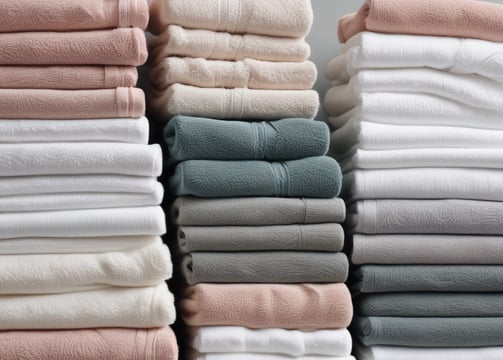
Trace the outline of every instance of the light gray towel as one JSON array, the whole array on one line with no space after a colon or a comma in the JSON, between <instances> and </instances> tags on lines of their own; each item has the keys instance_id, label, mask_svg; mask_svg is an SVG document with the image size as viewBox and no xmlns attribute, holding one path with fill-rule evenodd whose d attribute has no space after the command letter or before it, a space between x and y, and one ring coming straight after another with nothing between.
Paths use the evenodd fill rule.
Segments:
<instances>
[{"instance_id":1,"label":"light gray towel","mask_svg":"<svg viewBox=\"0 0 503 360\"><path fill-rule=\"evenodd\" d=\"M190 285L201 283L342 283L347 280L348 272L348 259L344 253L294 252L256 252L252 253L244 252L233 253L203 252L194 252L184 258L182 262L182 271L185 278Z\"/></svg>"},{"instance_id":2,"label":"light gray towel","mask_svg":"<svg viewBox=\"0 0 503 360\"><path fill-rule=\"evenodd\" d=\"M350 208L348 218L348 228L352 228L355 233L378 234L405 233L412 234L464 234L497 235L503 234L503 202L464 200L400 200L371 200L359 201Z\"/></svg>"},{"instance_id":3,"label":"light gray towel","mask_svg":"<svg viewBox=\"0 0 503 360\"><path fill-rule=\"evenodd\" d=\"M344 232L341 224L331 223L324 224L260 226L182 226L178 228L177 238L180 250L186 253L197 251L262 251L279 250L302 251L324 251L335 252L343 250L344 240Z\"/></svg>"},{"instance_id":4,"label":"light gray towel","mask_svg":"<svg viewBox=\"0 0 503 360\"><path fill-rule=\"evenodd\" d=\"M467 318L435 318L381 317L355 317L353 324L353 332L364 345L389 345L419 347L466 347L489 346L500 346L503 338L503 317Z\"/></svg>"},{"instance_id":5,"label":"light gray towel","mask_svg":"<svg viewBox=\"0 0 503 360\"><path fill-rule=\"evenodd\" d=\"M499 236L444 235L412 235L406 234L388 235L372 235L354 234L353 239L352 262L357 265L364 264L498 264L503 265L503 237Z\"/></svg>"},{"instance_id":6,"label":"light gray towel","mask_svg":"<svg viewBox=\"0 0 503 360\"><path fill-rule=\"evenodd\" d=\"M503 292L503 266L495 265L364 265L353 273L357 281L354 285L355 290L364 293L404 292Z\"/></svg>"},{"instance_id":7,"label":"light gray towel","mask_svg":"<svg viewBox=\"0 0 503 360\"><path fill-rule=\"evenodd\" d=\"M178 197L174 203L170 212L172 223L179 225L206 225L210 226L229 225L255 225L259 226L276 225L326 223L333 222L337 223L344 221L346 212L344 203L340 198L324 199L280 198L254 197L248 198L202 199L191 197Z\"/></svg>"}]
</instances>

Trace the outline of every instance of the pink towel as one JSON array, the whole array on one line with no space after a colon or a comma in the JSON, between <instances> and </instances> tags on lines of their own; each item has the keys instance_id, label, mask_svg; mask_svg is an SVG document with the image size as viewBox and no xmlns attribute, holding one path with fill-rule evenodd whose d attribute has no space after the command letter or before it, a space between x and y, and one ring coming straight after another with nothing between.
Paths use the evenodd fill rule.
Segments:
<instances>
[{"instance_id":1,"label":"pink towel","mask_svg":"<svg viewBox=\"0 0 503 360\"><path fill-rule=\"evenodd\" d=\"M350 324L352 316L352 305L350 292L345 284L323 284L315 285L311 284L293 285L269 284L199 284L185 289L184 297L180 302L181 313L186 323L191 326L207 326L218 325L241 326L252 328L266 328L273 327L289 329L311 329L344 328Z\"/></svg>"},{"instance_id":2,"label":"pink towel","mask_svg":"<svg viewBox=\"0 0 503 360\"><path fill-rule=\"evenodd\" d=\"M54 66L50 67L44 66L0 66L0 89L53 89L68 90L91 89L109 89L119 87L132 87L136 85L138 75L135 67L99 66Z\"/></svg>"},{"instance_id":3,"label":"pink towel","mask_svg":"<svg viewBox=\"0 0 503 360\"><path fill-rule=\"evenodd\" d=\"M94 360L98 359L105 360L135 360L139 359L162 360L178 360L178 348L175 335L169 327L157 329L126 329L112 328L81 330L57 331L6 331L0 332L0 359L5 360L17 360L21 359L40 360Z\"/></svg>"},{"instance_id":4,"label":"pink towel","mask_svg":"<svg viewBox=\"0 0 503 360\"><path fill-rule=\"evenodd\" d=\"M0 0L0 32L44 31L63 31L80 30L103 29L121 27L137 27L145 29L148 22L148 6L145 0L56 0Z\"/></svg>"},{"instance_id":5,"label":"pink towel","mask_svg":"<svg viewBox=\"0 0 503 360\"><path fill-rule=\"evenodd\" d=\"M145 114L145 98L142 90L135 88L115 88L117 89L93 90L50 90L28 89L0 89L0 118L7 119L64 119L97 118L108 118L127 117L136 118Z\"/></svg>"},{"instance_id":6,"label":"pink towel","mask_svg":"<svg viewBox=\"0 0 503 360\"><path fill-rule=\"evenodd\" d=\"M340 20L338 33L340 41L344 43L355 34L366 30L375 32L405 34L427 35L474 38L498 42L503 42L503 5L473 0L367 0L357 13L347 15Z\"/></svg>"},{"instance_id":7,"label":"pink towel","mask_svg":"<svg viewBox=\"0 0 503 360\"><path fill-rule=\"evenodd\" d=\"M140 28L122 29L76 32L40 32L0 33L0 65L121 65L138 66L143 64L147 58L147 47L144 32Z\"/></svg>"}]
</instances>

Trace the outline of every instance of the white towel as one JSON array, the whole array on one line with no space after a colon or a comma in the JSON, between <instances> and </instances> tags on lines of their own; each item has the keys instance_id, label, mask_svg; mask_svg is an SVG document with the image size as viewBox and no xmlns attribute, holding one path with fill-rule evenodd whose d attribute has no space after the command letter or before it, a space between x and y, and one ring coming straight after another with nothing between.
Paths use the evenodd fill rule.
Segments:
<instances>
[{"instance_id":1,"label":"white towel","mask_svg":"<svg viewBox=\"0 0 503 360\"><path fill-rule=\"evenodd\" d=\"M361 92L373 92L422 93L434 95L474 107L498 111L503 111L503 90L500 83L475 75L461 75L430 69L413 68L409 69L385 69L361 70L353 76L348 84L334 86L327 92L324 103L326 111L331 115L339 115L361 104Z\"/></svg>"},{"instance_id":2,"label":"white towel","mask_svg":"<svg viewBox=\"0 0 503 360\"><path fill-rule=\"evenodd\" d=\"M417 348L407 347L385 346L373 346L368 348L358 347L357 355L359 360L499 360L503 359L503 347L458 348Z\"/></svg>"},{"instance_id":3,"label":"white towel","mask_svg":"<svg viewBox=\"0 0 503 360\"><path fill-rule=\"evenodd\" d=\"M157 93L153 93L150 99L153 111L160 119L167 121L174 115L182 114L187 116L206 117L220 119L242 119L265 120L275 120L285 118L307 118L311 119L315 117L319 108L319 100L318 93L313 90L254 90L243 88L230 89L218 88L200 88L179 84L174 84L164 91Z\"/></svg>"},{"instance_id":4,"label":"white towel","mask_svg":"<svg viewBox=\"0 0 503 360\"><path fill-rule=\"evenodd\" d=\"M143 328L162 327L173 323L175 319L175 309L173 296L169 291L165 282L155 287L119 288L110 288L98 290L59 294L39 295L12 295L0 296L0 330L66 329L112 327Z\"/></svg>"},{"instance_id":5,"label":"white towel","mask_svg":"<svg viewBox=\"0 0 503 360\"><path fill-rule=\"evenodd\" d=\"M307 90L312 88L317 76L316 66L311 61L299 62L274 62L249 59L238 61L207 60L202 58L176 57L167 57L150 70L150 82L158 89L162 90L175 83L208 88L239 88L285 90Z\"/></svg>"},{"instance_id":6,"label":"white towel","mask_svg":"<svg viewBox=\"0 0 503 360\"><path fill-rule=\"evenodd\" d=\"M351 120L402 125L431 125L454 126L503 130L503 121L501 121L501 112L474 107L454 101L432 95L415 93L384 93L361 93L359 105L347 112L340 114L332 114L327 121L337 129Z\"/></svg>"},{"instance_id":7,"label":"white towel","mask_svg":"<svg viewBox=\"0 0 503 360\"><path fill-rule=\"evenodd\" d=\"M149 145L118 143L34 143L30 144L24 143L22 144L0 144L0 176L52 175L63 174L115 174L158 177L162 171L162 153L159 144Z\"/></svg>"},{"instance_id":8,"label":"white towel","mask_svg":"<svg viewBox=\"0 0 503 360\"><path fill-rule=\"evenodd\" d=\"M63 140L66 142L117 142L143 144L148 144L149 126L147 118L142 117L137 119L124 118L110 119L55 120L15 120L3 119L0 122L0 143L24 143L47 142L59 142Z\"/></svg>"},{"instance_id":9,"label":"white towel","mask_svg":"<svg viewBox=\"0 0 503 360\"><path fill-rule=\"evenodd\" d=\"M142 236L90 237L63 237L57 238L53 237L39 238L34 237L28 238L0 239L0 255L54 254L70 254L75 253L86 254L110 252L126 251L143 248L151 245L162 244L162 239L158 236L151 236L146 235Z\"/></svg>"},{"instance_id":10,"label":"white towel","mask_svg":"<svg viewBox=\"0 0 503 360\"><path fill-rule=\"evenodd\" d=\"M236 33L251 33L275 36L294 37L306 36L310 29L313 19L313 12L310 0L206 0L202 3L198 0L155 0L150 2L150 19L149 30L154 33L162 32L167 25L175 24L190 28L195 28Z\"/></svg>"},{"instance_id":11,"label":"white towel","mask_svg":"<svg viewBox=\"0 0 503 360\"><path fill-rule=\"evenodd\" d=\"M193 354L189 354L188 358L191 360L355 360L354 356L345 356L341 357L335 356L310 356L292 357L287 355L273 354L244 353L211 353L203 354L195 352Z\"/></svg>"},{"instance_id":12,"label":"white towel","mask_svg":"<svg viewBox=\"0 0 503 360\"><path fill-rule=\"evenodd\" d=\"M331 80L337 80L346 83L358 70L366 68L400 68L427 67L462 74L477 74L499 82L503 82L503 44L481 40L434 36L424 36L363 32L349 39L343 48L343 54L330 61L326 68L326 76Z\"/></svg>"},{"instance_id":13,"label":"white towel","mask_svg":"<svg viewBox=\"0 0 503 360\"><path fill-rule=\"evenodd\" d=\"M135 249L123 252L113 252L94 254L48 254L26 255L0 255L0 295L63 293L85 291L114 287L143 287L154 286L170 278L172 274L172 266L169 249L166 245L157 243L140 249Z\"/></svg>"},{"instance_id":14,"label":"white towel","mask_svg":"<svg viewBox=\"0 0 503 360\"><path fill-rule=\"evenodd\" d=\"M275 328L265 329L250 329L242 327L224 326L210 326L208 327L190 328L191 338L191 347L202 353L259 353L282 354L297 357L307 355L350 356L352 347L352 337L347 329L307 331L279 329Z\"/></svg>"},{"instance_id":15,"label":"white towel","mask_svg":"<svg viewBox=\"0 0 503 360\"><path fill-rule=\"evenodd\" d=\"M350 196L352 200L361 199L461 199L503 201L503 171L494 169L443 168L410 168L406 169L359 170L351 172L344 176L344 194Z\"/></svg>"},{"instance_id":16,"label":"white towel","mask_svg":"<svg viewBox=\"0 0 503 360\"><path fill-rule=\"evenodd\" d=\"M310 57L310 47L303 38L285 38L250 34L238 35L222 32L215 32L207 30L187 29L171 24L163 33L149 40L150 56L154 65L161 62L163 58L171 56L181 56L219 60L243 60L249 58L259 60L283 62L304 62Z\"/></svg>"},{"instance_id":17,"label":"white towel","mask_svg":"<svg viewBox=\"0 0 503 360\"><path fill-rule=\"evenodd\" d=\"M51 237L90 237L144 235L163 235L166 230L165 217L161 207L141 207L60 211L29 212L19 213L0 213L0 238Z\"/></svg>"}]
</instances>

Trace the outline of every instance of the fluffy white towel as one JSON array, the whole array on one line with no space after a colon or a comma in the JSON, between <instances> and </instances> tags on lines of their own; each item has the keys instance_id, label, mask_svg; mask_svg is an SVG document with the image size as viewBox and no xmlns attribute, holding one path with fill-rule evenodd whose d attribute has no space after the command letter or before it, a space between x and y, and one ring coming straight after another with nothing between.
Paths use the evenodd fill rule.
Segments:
<instances>
[{"instance_id":1,"label":"fluffy white towel","mask_svg":"<svg viewBox=\"0 0 503 360\"><path fill-rule=\"evenodd\" d=\"M0 330L39 329L66 329L112 327L145 328L166 326L174 322L176 315L173 295L168 291L167 284L163 283L155 287L119 288L111 288L89 291L59 294L39 295L12 295L0 296Z\"/></svg>"},{"instance_id":2,"label":"fluffy white towel","mask_svg":"<svg viewBox=\"0 0 503 360\"><path fill-rule=\"evenodd\" d=\"M238 61L207 60L200 58L193 58L167 57L150 70L150 82L158 89L164 89L173 84L178 83L207 88L239 88L285 90L307 90L312 88L317 76L316 66L311 61L299 62L274 62L249 59Z\"/></svg>"},{"instance_id":3,"label":"fluffy white towel","mask_svg":"<svg viewBox=\"0 0 503 360\"><path fill-rule=\"evenodd\" d=\"M149 40L151 62L158 65L164 57L175 56L181 56L219 60L243 60L249 58L259 60L283 62L304 62L310 57L310 47L303 38L296 39L247 34L243 35L234 35L229 33L204 30L186 29L175 25L171 25L160 35Z\"/></svg>"},{"instance_id":4,"label":"fluffy white towel","mask_svg":"<svg viewBox=\"0 0 503 360\"><path fill-rule=\"evenodd\" d=\"M348 111L361 104L361 92L387 92L410 93L425 93L456 101L469 106L499 111L503 111L503 90L500 83L475 75L461 75L425 68L412 68L410 69L387 69L361 70L353 76L348 84L334 86L327 92L324 103L326 111L331 115L338 115Z\"/></svg>"},{"instance_id":5,"label":"fluffy white towel","mask_svg":"<svg viewBox=\"0 0 503 360\"><path fill-rule=\"evenodd\" d=\"M115 174L158 177L162 171L162 153L159 144L149 145L118 143L36 143L24 144L0 144L0 176L52 175L63 174Z\"/></svg>"},{"instance_id":6,"label":"fluffy white towel","mask_svg":"<svg viewBox=\"0 0 503 360\"><path fill-rule=\"evenodd\" d=\"M197 28L234 33L252 33L265 35L291 37L303 37L309 32L313 19L313 12L310 0L206 0L202 2L195 0L153 0L150 4L150 19L149 30L154 33L162 32L167 25L175 24L190 28Z\"/></svg>"},{"instance_id":7,"label":"fluffy white towel","mask_svg":"<svg viewBox=\"0 0 503 360\"><path fill-rule=\"evenodd\" d=\"M61 293L85 291L114 287L143 287L154 286L170 278L172 274L172 264L168 247L163 244L155 244L140 249L136 249L124 252L113 252L94 254L48 254L26 255L0 255L0 294L4 295L23 294L38 294Z\"/></svg>"},{"instance_id":8,"label":"fluffy white towel","mask_svg":"<svg viewBox=\"0 0 503 360\"><path fill-rule=\"evenodd\" d=\"M357 355L359 360L448 360L499 360L503 359L503 347L490 347L468 348L417 348L407 347L385 346L374 346L366 348L362 347L357 347Z\"/></svg>"},{"instance_id":9,"label":"fluffy white towel","mask_svg":"<svg viewBox=\"0 0 503 360\"><path fill-rule=\"evenodd\" d=\"M94 119L72 120L13 120L3 119L0 122L0 143L24 143L47 142L59 142L63 140L66 142L117 142L143 144L148 144L149 126L147 118L142 117L137 119L124 118L116 119Z\"/></svg>"},{"instance_id":10,"label":"fluffy white towel","mask_svg":"<svg viewBox=\"0 0 503 360\"><path fill-rule=\"evenodd\" d=\"M427 67L462 74L477 74L499 82L503 82L503 44L475 39L466 39L449 37L405 35L397 34L385 34L369 32L363 32L349 39L343 49L343 54L330 61L326 68L326 76L331 80L337 80L346 83L358 70L366 68L402 68Z\"/></svg>"},{"instance_id":11,"label":"fluffy white towel","mask_svg":"<svg viewBox=\"0 0 503 360\"><path fill-rule=\"evenodd\" d=\"M0 213L0 238L50 237L88 237L142 235L163 235L166 230L165 217L161 207L141 207L60 211L29 212L19 213Z\"/></svg>"},{"instance_id":12,"label":"fluffy white towel","mask_svg":"<svg viewBox=\"0 0 503 360\"><path fill-rule=\"evenodd\" d=\"M352 337L347 329L307 331L279 329L275 328L265 329L250 329L242 327L210 326L208 327L190 328L191 336L191 347L202 353L261 353L282 354L296 357L307 355L350 356L352 347Z\"/></svg>"},{"instance_id":13,"label":"fluffy white towel","mask_svg":"<svg viewBox=\"0 0 503 360\"><path fill-rule=\"evenodd\" d=\"M348 173L344 178L344 193L354 199L461 199L503 201L503 171L494 169L443 168L410 168L406 169L359 170Z\"/></svg>"},{"instance_id":14,"label":"fluffy white towel","mask_svg":"<svg viewBox=\"0 0 503 360\"><path fill-rule=\"evenodd\" d=\"M503 121L501 121L501 112L474 107L433 95L414 93L360 93L360 104L351 110L341 114L333 114L328 119L330 124L336 128L340 127L351 120L402 125L431 125L454 126L494 129L503 129Z\"/></svg>"},{"instance_id":15,"label":"fluffy white towel","mask_svg":"<svg viewBox=\"0 0 503 360\"><path fill-rule=\"evenodd\" d=\"M0 239L0 255L56 254L69 254L73 253L88 254L109 252L128 251L154 245L162 244L162 239L158 236L128 236L106 237L65 237L57 238L53 237L41 238L26 238Z\"/></svg>"},{"instance_id":16,"label":"fluffy white towel","mask_svg":"<svg viewBox=\"0 0 503 360\"><path fill-rule=\"evenodd\" d=\"M243 88L228 89L220 88L200 88L179 84L174 84L164 91L159 93L153 93L150 100L153 109L160 119L167 121L174 115L182 114L187 116L206 117L220 119L238 119L275 120L285 118L315 118L319 108L319 100L318 93L313 90L254 90Z\"/></svg>"},{"instance_id":17,"label":"fluffy white towel","mask_svg":"<svg viewBox=\"0 0 503 360\"><path fill-rule=\"evenodd\" d=\"M355 360L354 356L345 356L341 357L335 356L310 356L292 357L287 355L271 354L245 353L211 353L203 354L195 352L187 356L191 360Z\"/></svg>"}]
</instances>

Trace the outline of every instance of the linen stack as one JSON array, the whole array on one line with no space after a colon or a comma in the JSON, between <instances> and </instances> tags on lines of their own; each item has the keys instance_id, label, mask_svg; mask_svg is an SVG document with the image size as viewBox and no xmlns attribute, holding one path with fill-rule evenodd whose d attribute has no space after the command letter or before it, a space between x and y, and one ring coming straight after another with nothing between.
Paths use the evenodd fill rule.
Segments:
<instances>
[{"instance_id":1,"label":"linen stack","mask_svg":"<svg viewBox=\"0 0 503 360\"><path fill-rule=\"evenodd\" d=\"M331 125L336 128L331 141L331 154L342 163L344 175L344 195L350 204L347 223L353 234L352 262L360 267L354 272L355 318L352 327L361 344L357 349L361 359L501 359L503 355L502 268L503 171L502 73L503 67L503 6L476 1L390 0L368 0L357 14L345 16L339 24L339 39L345 43L342 54L329 63L326 73L335 83L326 95L325 106Z\"/></svg>"},{"instance_id":2,"label":"linen stack","mask_svg":"<svg viewBox=\"0 0 503 360\"><path fill-rule=\"evenodd\" d=\"M172 273L170 253L160 237L166 230L164 214L159 205L163 196L163 187L156 179L162 171L162 154L158 145L148 145L148 120L144 117L145 105L143 92L135 88L138 66L146 60L147 50L143 29L148 23L148 7L145 1L100 0L76 1L0 0L0 209L0 350L2 359L131 359L136 358L177 359L177 344L173 333L168 326L175 318L174 300L165 283Z\"/></svg>"},{"instance_id":3,"label":"linen stack","mask_svg":"<svg viewBox=\"0 0 503 360\"><path fill-rule=\"evenodd\" d=\"M171 209L171 218L177 229L173 244L180 263L178 269L186 284L180 292L179 308L188 332L187 359L351 359L351 338L346 328L352 319L352 305L349 291L344 283L348 274L348 261L343 252L344 234L340 224L345 218L345 206L339 195L342 179L338 163L326 155L329 147L329 130L327 125L313 120L319 106L318 94L311 89L316 77L315 65L307 61L309 48L304 39L311 26L312 10L309 0L200 1L163 0L152 3L150 30L160 35L152 40L151 78L154 99L150 109L156 117L167 123L164 134L170 157L168 163L175 166L169 180L171 194L176 197Z\"/></svg>"}]
</instances>

